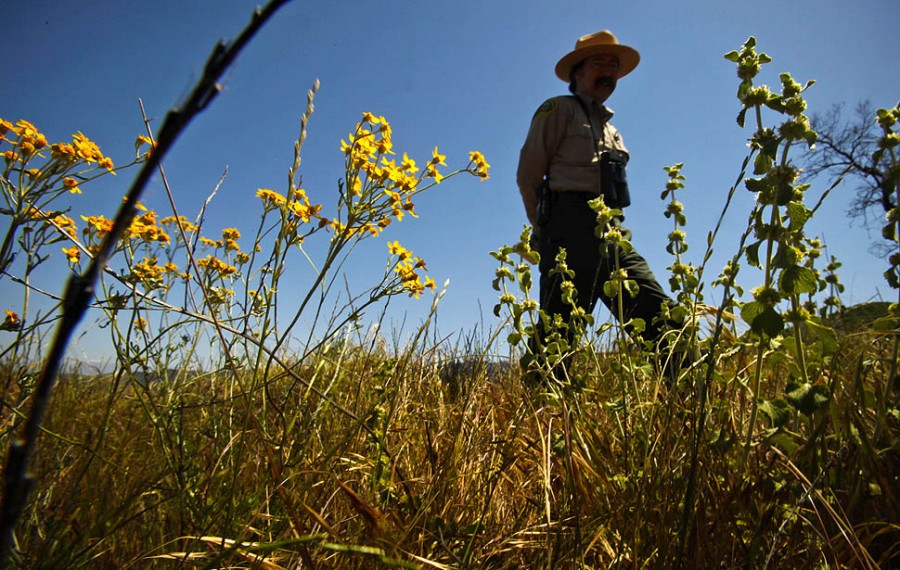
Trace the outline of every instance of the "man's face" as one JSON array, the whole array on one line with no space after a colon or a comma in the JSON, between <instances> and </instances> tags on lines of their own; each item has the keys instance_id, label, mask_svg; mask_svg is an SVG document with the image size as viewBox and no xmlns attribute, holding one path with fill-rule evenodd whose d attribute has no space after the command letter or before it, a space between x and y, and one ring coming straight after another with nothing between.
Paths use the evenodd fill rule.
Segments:
<instances>
[{"instance_id":1,"label":"man's face","mask_svg":"<svg viewBox=\"0 0 900 570\"><path fill-rule=\"evenodd\" d=\"M617 77L620 69L618 57L611 55L602 54L585 59L581 68L575 73L576 88L577 92L582 93L593 98L602 104L612 94L616 87Z\"/></svg>"}]
</instances>

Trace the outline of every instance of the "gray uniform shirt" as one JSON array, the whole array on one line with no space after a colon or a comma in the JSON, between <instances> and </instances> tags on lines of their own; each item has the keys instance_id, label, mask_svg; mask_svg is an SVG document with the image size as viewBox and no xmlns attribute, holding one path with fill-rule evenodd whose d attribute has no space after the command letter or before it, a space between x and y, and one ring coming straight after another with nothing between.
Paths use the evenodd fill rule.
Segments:
<instances>
[{"instance_id":1,"label":"gray uniform shirt","mask_svg":"<svg viewBox=\"0 0 900 570\"><path fill-rule=\"evenodd\" d=\"M590 124L581 105L571 96L558 96L545 101L534 114L526 140L520 152L517 174L517 184L522 197L528 219L533 226L536 222L537 191L546 174L549 178L551 190L557 192L577 191L600 194L600 180L599 155L602 150L616 150L627 155L627 150L617 130L609 121L613 115L612 110L586 97L576 95L585 103L590 111ZM594 134L597 138L597 147L594 146Z\"/></svg>"}]
</instances>

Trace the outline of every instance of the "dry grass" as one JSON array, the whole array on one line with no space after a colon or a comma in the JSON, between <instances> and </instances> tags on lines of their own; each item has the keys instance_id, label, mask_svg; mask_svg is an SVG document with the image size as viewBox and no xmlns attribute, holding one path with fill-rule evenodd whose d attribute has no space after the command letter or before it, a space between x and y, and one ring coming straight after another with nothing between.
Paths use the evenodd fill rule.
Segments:
<instances>
[{"instance_id":1,"label":"dry grass","mask_svg":"<svg viewBox=\"0 0 900 570\"><path fill-rule=\"evenodd\" d=\"M846 337L834 365L834 396L830 407L808 418L798 413L777 433L762 426L746 469L740 466L744 371L726 362L710 388L705 431L697 435L697 374L685 376L672 390L651 375L634 381L609 372L607 355L582 361L588 384L578 393L548 393L523 388L515 368L490 376L473 367L453 399L435 360L351 345L331 346L295 370L327 387L328 394L362 421L352 421L287 376L269 383L247 377L241 384L255 387L251 393L234 395L232 381L212 375L138 385L127 376L86 378L70 375L60 382L35 466L33 500L16 533L18 568L133 568L228 567L263 568L410 567L459 568L678 567L708 568L887 567L900 561L897 486L900 469L896 392L891 392L890 413L876 440L877 402L866 405L857 392L876 394L885 380L882 348L873 335L858 334ZM685 500L694 446L698 445L696 501L686 520ZM6 409L4 447L18 419ZM779 371L773 366L768 392L778 393Z\"/></svg>"}]
</instances>

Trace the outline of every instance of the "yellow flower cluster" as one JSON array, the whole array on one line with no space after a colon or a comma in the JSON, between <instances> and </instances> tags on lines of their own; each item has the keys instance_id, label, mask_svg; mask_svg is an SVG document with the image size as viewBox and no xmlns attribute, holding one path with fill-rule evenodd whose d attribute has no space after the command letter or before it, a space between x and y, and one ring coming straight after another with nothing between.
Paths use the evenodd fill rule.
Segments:
<instances>
[{"instance_id":1,"label":"yellow flower cluster","mask_svg":"<svg viewBox=\"0 0 900 570\"><path fill-rule=\"evenodd\" d=\"M427 270L424 260L413 256L411 251L403 247L398 241L388 243L389 254L398 256L398 262L394 270L400 278L400 286L407 291L410 297L419 298L422 292L426 289L435 289L435 283L432 278L426 276L423 282L417 270L422 269L423 271Z\"/></svg>"},{"instance_id":2,"label":"yellow flower cluster","mask_svg":"<svg viewBox=\"0 0 900 570\"><path fill-rule=\"evenodd\" d=\"M37 130L33 124L25 120L20 120L14 125L0 118L0 140L5 140L14 146L18 146L19 150L26 156L31 155L47 146L48 142L45 136ZM14 156L18 160L18 156L15 152L9 151L11 155L5 155L8 161ZM15 140L5 137L8 132L13 132L16 136Z\"/></svg>"},{"instance_id":3,"label":"yellow flower cluster","mask_svg":"<svg viewBox=\"0 0 900 570\"><path fill-rule=\"evenodd\" d=\"M155 150L157 146L157 142L153 140L149 137L144 135L137 136L135 143L135 151L137 157L149 158L153 150ZM150 148L141 155L140 149L146 145Z\"/></svg>"},{"instance_id":4,"label":"yellow flower cluster","mask_svg":"<svg viewBox=\"0 0 900 570\"><path fill-rule=\"evenodd\" d=\"M340 148L345 155L347 197L345 201L352 211L348 216L356 222L349 228L339 220L333 220L330 225L336 234L350 236L367 233L377 237L394 219L400 221L407 213L416 218L412 196L422 189L422 179L431 178L438 184L444 177L438 170L439 165L446 165L445 156L440 154L436 146L424 170L420 170L417 162L404 152L399 163L388 155L394 155L391 127L386 118L365 112L353 133L349 134L346 140L341 140Z\"/></svg>"},{"instance_id":5,"label":"yellow flower cluster","mask_svg":"<svg viewBox=\"0 0 900 570\"><path fill-rule=\"evenodd\" d=\"M170 237L165 230L157 225L156 218L156 213L151 210L141 215L134 218L129 228L128 237L139 239L149 242L159 242L165 244L170 243Z\"/></svg>"},{"instance_id":6,"label":"yellow flower cluster","mask_svg":"<svg viewBox=\"0 0 900 570\"><path fill-rule=\"evenodd\" d=\"M146 284L161 280L165 272L164 268L158 265L158 261L156 257L145 258L139 263L135 264L132 268L132 273L137 280Z\"/></svg>"},{"instance_id":7,"label":"yellow flower cluster","mask_svg":"<svg viewBox=\"0 0 900 570\"><path fill-rule=\"evenodd\" d=\"M80 259L81 251L77 246L73 246L69 248L62 248L62 251L65 255L69 263L73 264L77 263Z\"/></svg>"},{"instance_id":8,"label":"yellow flower cluster","mask_svg":"<svg viewBox=\"0 0 900 570\"><path fill-rule=\"evenodd\" d=\"M187 219L185 216L181 215L176 218L175 216L169 216L162 218L159 222L159 224L166 226L179 224L187 234L197 231L198 227Z\"/></svg>"},{"instance_id":9,"label":"yellow flower cluster","mask_svg":"<svg viewBox=\"0 0 900 570\"><path fill-rule=\"evenodd\" d=\"M98 238L102 238L112 230L113 222L102 215L96 216L86 216L82 215L81 219L87 222L88 226L82 231L87 235L96 232Z\"/></svg>"},{"instance_id":10,"label":"yellow flower cluster","mask_svg":"<svg viewBox=\"0 0 900 570\"><path fill-rule=\"evenodd\" d=\"M142 284L149 289L151 289L161 286L166 274L174 274L178 273L178 266L171 262L160 265L156 256L152 257L144 257L141 262L134 264L131 269L131 274L130 281Z\"/></svg>"},{"instance_id":11,"label":"yellow flower cluster","mask_svg":"<svg viewBox=\"0 0 900 570\"><path fill-rule=\"evenodd\" d=\"M408 194L416 189L423 175L431 177L440 176L436 168L439 161L431 161L424 174L417 176L419 169L415 161L405 153L399 166L394 159L388 159L386 155L393 155L392 129L387 120L382 116L377 117L368 112L363 114L361 122L357 124L355 132L348 135L348 141L341 140L341 150L347 157L348 175L348 188L353 196L359 197L367 190L383 186L386 190Z\"/></svg>"},{"instance_id":12,"label":"yellow flower cluster","mask_svg":"<svg viewBox=\"0 0 900 570\"><path fill-rule=\"evenodd\" d=\"M281 194L275 191L261 188L257 191L256 196L262 199L264 207L267 210L275 209L283 207L287 202L286 198Z\"/></svg>"},{"instance_id":13,"label":"yellow flower cluster","mask_svg":"<svg viewBox=\"0 0 900 570\"><path fill-rule=\"evenodd\" d=\"M98 146L79 131L73 137L73 143L75 155L89 164L96 162L99 166L107 169L108 171L113 172L114 168L113 162L109 157L105 157L100 151Z\"/></svg>"},{"instance_id":14,"label":"yellow flower cluster","mask_svg":"<svg viewBox=\"0 0 900 570\"><path fill-rule=\"evenodd\" d=\"M26 211L26 216L32 220L42 220L49 225L54 225L72 238L76 237L77 233L77 226L73 220L61 212L53 212L45 213L30 205Z\"/></svg>"},{"instance_id":15,"label":"yellow flower cluster","mask_svg":"<svg viewBox=\"0 0 900 570\"><path fill-rule=\"evenodd\" d=\"M286 203L287 210L297 218L298 218L304 223L309 223L314 218L324 221L319 214L322 209L322 205L312 205L304 189L296 189L294 193L293 199Z\"/></svg>"},{"instance_id":16,"label":"yellow flower cluster","mask_svg":"<svg viewBox=\"0 0 900 570\"><path fill-rule=\"evenodd\" d=\"M21 152L21 156L13 150L2 153L8 162L21 160L24 164L36 153L49 145L45 136L31 123L25 120L20 120L14 125L0 118L0 140L5 140L15 147ZM50 146L51 157L62 162L76 162L81 160L88 164L96 163L110 172L114 172L114 165L112 159L103 155L98 146L82 133L78 132L72 138L72 143L57 143ZM15 138L6 137L9 132L15 133Z\"/></svg>"},{"instance_id":17,"label":"yellow flower cluster","mask_svg":"<svg viewBox=\"0 0 900 570\"><path fill-rule=\"evenodd\" d=\"M205 258L197 260L197 265L200 267L216 273L222 277L231 275L237 272L237 268L225 262L210 254Z\"/></svg>"},{"instance_id":18,"label":"yellow flower cluster","mask_svg":"<svg viewBox=\"0 0 900 570\"><path fill-rule=\"evenodd\" d=\"M19 330L21 328L22 324L21 320L17 313L10 310L6 310L4 322L0 326L0 330L11 331Z\"/></svg>"},{"instance_id":19,"label":"yellow flower cluster","mask_svg":"<svg viewBox=\"0 0 900 570\"><path fill-rule=\"evenodd\" d=\"M484 155L478 151L470 151L470 157L469 170L481 178L482 182L488 178L489 178L488 171L490 164L486 162Z\"/></svg>"},{"instance_id":20,"label":"yellow flower cluster","mask_svg":"<svg viewBox=\"0 0 900 570\"><path fill-rule=\"evenodd\" d=\"M224 242L224 246L226 250L240 251L240 247L236 240L240 238L240 233L238 229L234 228L227 228L222 231L222 235Z\"/></svg>"}]
</instances>

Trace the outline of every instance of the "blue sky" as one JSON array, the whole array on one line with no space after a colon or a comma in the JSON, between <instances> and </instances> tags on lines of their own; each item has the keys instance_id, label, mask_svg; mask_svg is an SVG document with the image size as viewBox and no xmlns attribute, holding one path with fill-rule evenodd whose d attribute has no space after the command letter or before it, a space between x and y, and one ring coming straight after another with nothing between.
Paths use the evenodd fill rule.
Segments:
<instances>
[{"instance_id":1,"label":"blue sky","mask_svg":"<svg viewBox=\"0 0 900 570\"><path fill-rule=\"evenodd\" d=\"M671 226L659 196L667 178L662 167L683 161L687 187L682 196L688 221L689 260L699 264L707 231L712 229L739 170L750 131L738 128L735 66L721 57L753 35L772 60L758 80L778 88L778 73L788 71L800 82L818 81L807 93L810 114L826 112L833 104L871 100L876 107L894 106L900 98L899 39L895 25L900 6L896 0L798 0L723 1L713 0L607 2L559 0L325 2L297 0L283 8L248 47L224 80L224 91L179 140L164 165L181 211L192 217L227 168L229 174L211 206L207 234L232 225L250 231L260 212L256 188L283 190L307 90L317 77L321 82L300 169L305 187L315 200L332 205L343 164L339 144L366 110L386 117L393 126L395 147L424 163L436 144L452 166L464 166L470 149L483 151L492 166L489 181L461 177L448 181L416 202L421 218L392 225L376 245L362 249L347 270L350 284L369 282L385 268L387 240L398 240L427 261L429 273L437 282L452 281L438 311L438 329L445 335L497 327L491 309L498 296L490 287L496 265L488 252L516 240L526 220L515 184L516 162L532 113L544 99L566 92L552 68L581 35L607 28L642 54L641 66L621 82L608 103L616 112L614 121L631 152L629 175L633 204L626 213L636 246L660 278L671 261L664 248ZM0 59L0 118L31 120L54 143L81 129L118 163L127 162L142 126L137 100L141 98L149 115L159 119L189 92L216 40L236 36L249 19L254 3L241 0L147 1L6 0L0 7L6 56ZM810 227L841 262L846 304L894 297L880 278L886 264L866 251L876 237L845 215L853 185L835 191ZM111 213L134 174L133 170L89 188L73 202L76 213ZM732 254L753 200L740 189L707 272L713 278ZM392 303L387 325L417 325L431 304L426 300ZM161 182L153 180L143 200L149 207L166 212ZM82 340L77 353L102 351L102 341ZM747 267L742 282L754 286L762 277ZM46 275L48 290L62 290L62 278ZM14 298L8 279L1 281L0 296Z\"/></svg>"}]
</instances>

